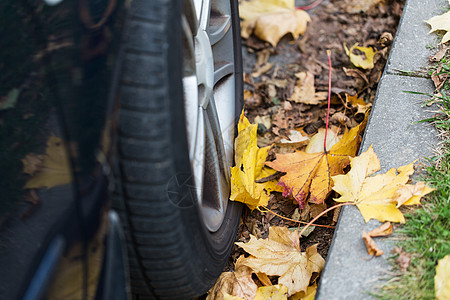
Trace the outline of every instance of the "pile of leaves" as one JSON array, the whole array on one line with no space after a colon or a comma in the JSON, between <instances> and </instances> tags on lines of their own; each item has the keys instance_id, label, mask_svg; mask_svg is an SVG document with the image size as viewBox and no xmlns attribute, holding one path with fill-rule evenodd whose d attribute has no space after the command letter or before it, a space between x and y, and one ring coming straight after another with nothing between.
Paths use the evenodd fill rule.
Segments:
<instances>
[{"instance_id":1,"label":"pile of leaves","mask_svg":"<svg viewBox=\"0 0 450 300\"><path fill-rule=\"evenodd\" d=\"M372 148L356 157L379 79L383 70L403 4L393 1L332 1L326 4L322 3L310 13L295 7L293 0L251 0L241 1L242 33L249 53L245 57L245 107L238 124L238 136L235 143L236 155L236 166L232 168L232 183L231 200L244 202L248 206L228 272L224 272L208 295L208 299L313 299L319 274L322 268L340 205L356 205L366 221L373 219L387 222L374 231L361 233L369 254L375 256L383 255L372 238L391 234L393 230L391 222L405 223L405 219L399 207L420 204L420 198L433 190L422 182L410 183L410 177L414 172L414 163L374 175L379 169L379 162Z\"/></svg>"}]
</instances>

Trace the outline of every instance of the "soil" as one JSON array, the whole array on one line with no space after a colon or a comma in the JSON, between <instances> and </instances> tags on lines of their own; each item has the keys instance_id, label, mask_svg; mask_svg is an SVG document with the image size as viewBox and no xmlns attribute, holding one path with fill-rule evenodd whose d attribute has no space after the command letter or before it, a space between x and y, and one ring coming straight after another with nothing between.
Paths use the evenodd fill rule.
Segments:
<instances>
[{"instance_id":1,"label":"soil","mask_svg":"<svg viewBox=\"0 0 450 300\"><path fill-rule=\"evenodd\" d=\"M296 130L305 135L313 136L319 128L324 128L327 112L327 104L311 105L290 101L297 79L296 72L309 72L314 75L316 92L328 92L328 65L327 50L331 50L332 76L331 128L339 134L346 128L354 127L363 120L364 114L358 107L348 101L348 96L356 96L364 101L365 108L370 107L373 102L378 82L382 74L403 8L404 1L387 0L381 1L333 0L321 2L317 7L308 11L311 17L307 30L298 40L294 41L290 35L285 36L275 48L253 36L243 42L245 94L245 114L253 124L258 122L258 145L265 146L278 142L283 138L289 138L291 130ZM332 193L326 203L321 205L307 203L302 210L293 199L285 199L278 193L274 193L267 207L275 213L245 209L237 240L247 242L250 234L263 238L267 237L269 226L286 226L290 228L298 227L300 223L287 220L282 217L308 222L326 208L334 204L332 198L337 196ZM326 258L337 220L338 214L332 211L315 222L329 227L315 227L311 234L301 239L302 250L317 243L319 253ZM374 68L367 70L353 66L345 52L344 44L349 48L357 42L361 46L374 48L377 52L374 57ZM227 270L233 269L232 264L244 252L235 245ZM272 148L276 152L291 152L302 148L303 144L286 149ZM378 3L368 8L355 7L362 3ZM296 1L297 6L307 5L309 1Z\"/></svg>"}]
</instances>

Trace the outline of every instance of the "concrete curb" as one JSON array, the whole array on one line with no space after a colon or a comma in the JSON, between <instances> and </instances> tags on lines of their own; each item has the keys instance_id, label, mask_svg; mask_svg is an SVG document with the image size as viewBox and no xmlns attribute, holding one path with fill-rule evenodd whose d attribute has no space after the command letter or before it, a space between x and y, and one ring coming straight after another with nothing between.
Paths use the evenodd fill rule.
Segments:
<instances>
[{"instance_id":1,"label":"concrete curb","mask_svg":"<svg viewBox=\"0 0 450 300\"><path fill-rule=\"evenodd\" d=\"M394 43L383 75L380 81L370 118L361 147L360 152L366 151L371 144L380 160L382 174L393 167L399 167L420 158L433 156L433 147L438 143L436 130L428 124L411 124L431 116L431 112L421 107L423 96L405 93L405 91L414 91L432 93L434 89L430 79L410 76L402 76L400 71L416 71L426 66L431 52L425 48L429 44L436 45L436 36L428 34L429 26L422 21L442 13L448 2L444 0L430 0L425 2L418 0L407 0ZM380 225L379 221L371 220L366 224L356 207L347 206L342 209L326 264L321 276L316 299L371 299L370 293L383 283L390 269L387 259L395 244L390 238L377 238L376 243L386 253L382 256L367 260L369 256L361 236L363 230L367 232Z\"/></svg>"}]
</instances>

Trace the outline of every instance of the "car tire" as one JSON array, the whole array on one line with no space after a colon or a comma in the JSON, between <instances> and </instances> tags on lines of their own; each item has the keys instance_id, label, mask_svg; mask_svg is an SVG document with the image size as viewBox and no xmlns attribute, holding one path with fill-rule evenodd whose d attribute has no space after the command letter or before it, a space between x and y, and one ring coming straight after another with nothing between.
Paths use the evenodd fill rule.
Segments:
<instances>
[{"instance_id":1,"label":"car tire","mask_svg":"<svg viewBox=\"0 0 450 300\"><path fill-rule=\"evenodd\" d=\"M234 242L241 212L241 204L228 200L230 189L229 167L233 164L233 148L237 119L242 108L242 65L237 0L132 0L130 4L121 50L121 57L117 96L120 102L115 172L116 183L113 198L113 207L120 215L126 238L133 299L189 299L206 293L225 267ZM209 16L207 20L196 17L200 13ZM208 5L199 7L201 1Z\"/></svg>"}]
</instances>

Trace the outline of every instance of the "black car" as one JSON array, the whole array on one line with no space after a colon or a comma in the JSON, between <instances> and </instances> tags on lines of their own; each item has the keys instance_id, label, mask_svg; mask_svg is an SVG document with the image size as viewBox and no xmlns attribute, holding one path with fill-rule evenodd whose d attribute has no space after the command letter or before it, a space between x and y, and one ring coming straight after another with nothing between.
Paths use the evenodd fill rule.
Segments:
<instances>
[{"instance_id":1,"label":"black car","mask_svg":"<svg viewBox=\"0 0 450 300\"><path fill-rule=\"evenodd\" d=\"M226 263L235 238L241 207L238 203L228 201L230 190L230 169L234 161L233 153L236 121L242 108L242 68L237 0L2 0L0 4L0 153L0 299L190 299L206 293L220 274Z\"/></svg>"}]
</instances>

